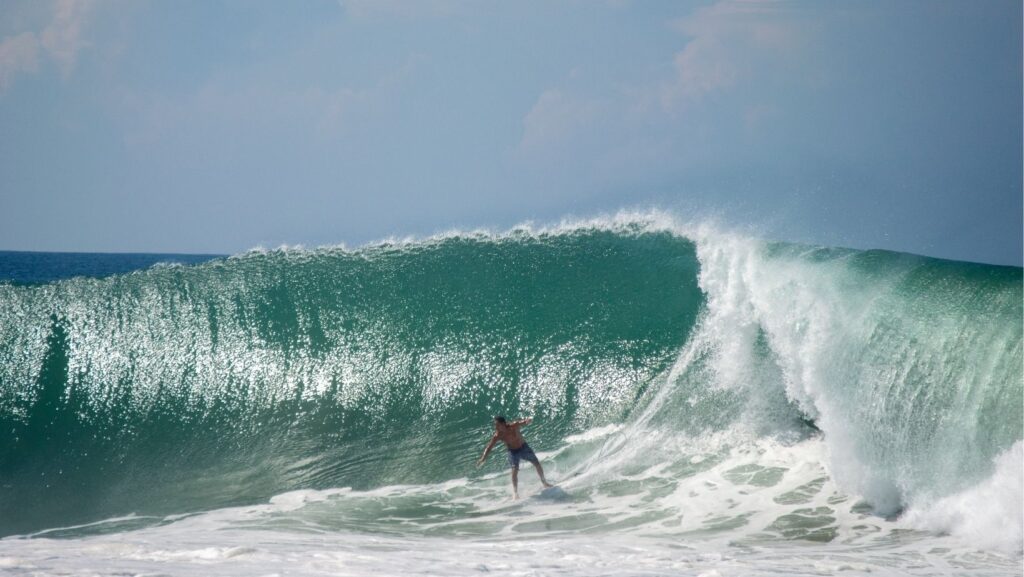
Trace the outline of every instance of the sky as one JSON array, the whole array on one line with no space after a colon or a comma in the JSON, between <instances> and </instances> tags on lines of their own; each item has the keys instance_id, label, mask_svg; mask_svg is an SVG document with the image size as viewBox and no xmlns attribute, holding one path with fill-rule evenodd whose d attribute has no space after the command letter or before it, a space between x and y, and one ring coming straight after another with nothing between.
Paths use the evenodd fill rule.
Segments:
<instances>
[{"instance_id":1,"label":"sky","mask_svg":"<svg viewBox=\"0 0 1024 577\"><path fill-rule=\"evenodd\" d=\"M708 218L776 240L904 251L951 259L1022 265L1022 3L1018 0L791 1L787 0L487 2L452 0L232 1L0 0L0 250L233 253L258 246L360 244L382 238L538 222L656 208L687 220Z\"/></svg>"}]
</instances>

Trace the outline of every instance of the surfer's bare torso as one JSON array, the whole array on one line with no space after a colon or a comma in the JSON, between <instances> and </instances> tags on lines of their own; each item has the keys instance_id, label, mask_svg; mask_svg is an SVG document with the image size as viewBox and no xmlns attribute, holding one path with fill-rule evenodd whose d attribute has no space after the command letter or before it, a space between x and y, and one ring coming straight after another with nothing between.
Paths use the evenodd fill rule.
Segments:
<instances>
[{"instance_id":1,"label":"surfer's bare torso","mask_svg":"<svg viewBox=\"0 0 1024 577\"><path fill-rule=\"evenodd\" d=\"M516 450L522 447L526 443L522 435L519 430L523 423L516 422L508 425L501 430L496 431L491 440L497 439L502 441L508 450Z\"/></svg>"}]
</instances>

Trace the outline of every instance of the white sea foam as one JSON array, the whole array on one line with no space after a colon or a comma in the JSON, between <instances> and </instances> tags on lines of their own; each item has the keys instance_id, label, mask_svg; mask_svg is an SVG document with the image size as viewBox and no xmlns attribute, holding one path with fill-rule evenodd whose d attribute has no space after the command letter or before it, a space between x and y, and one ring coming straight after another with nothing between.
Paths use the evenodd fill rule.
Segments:
<instances>
[{"instance_id":1,"label":"white sea foam","mask_svg":"<svg viewBox=\"0 0 1024 577\"><path fill-rule=\"evenodd\" d=\"M545 499L531 497L541 487L528 470L521 477L524 500L509 502L506 473L434 484L383 487L368 491L336 490L291 492L277 496L267 504L216 510L133 531L58 539L0 539L0 568L32 575L361 575L461 575L497 572L509 575L688 575L753 576L784 575L945 575L953 568L978 576L1019 574L1020 556L978 551L951 537L900 531L905 525L875 517L852 506L855 499L839 493L823 468L824 444L816 438L792 445L762 440L732 446L717 454L704 454L680 440L659 455L677 455L679 463L652 461L651 466L617 476L589 475L565 478L573 446L583 447L621 435L622 431L599 430L579 435L576 444L541 456L564 490L567 498ZM795 529L812 535L823 528L815 519L836 530L830 542L785 538L779 533ZM629 455L645 446L625 443L618 450ZM684 465L696 465L688 475Z\"/></svg>"},{"instance_id":2,"label":"white sea foam","mask_svg":"<svg viewBox=\"0 0 1024 577\"><path fill-rule=\"evenodd\" d=\"M571 445L577 443L590 441L606 437L622 430L624 425L618 424L610 424L608 425L594 428L579 434L570 436L565 438L565 442Z\"/></svg>"},{"instance_id":3,"label":"white sea foam","mask_svg":"<svg viewBox=\"0 0 1024 577\"><path fill-rule=\"evenodd\" d=\"M998 549L1012 553L1020 553L1024 548L1024 458L1022 442L1018 441L1013 447L996 458L995 470L991 477L969 489L931 502L913 506L904 517L904 521L910 526L931 531L950 534L982 548Z\"/></svg>"}]
</instances>

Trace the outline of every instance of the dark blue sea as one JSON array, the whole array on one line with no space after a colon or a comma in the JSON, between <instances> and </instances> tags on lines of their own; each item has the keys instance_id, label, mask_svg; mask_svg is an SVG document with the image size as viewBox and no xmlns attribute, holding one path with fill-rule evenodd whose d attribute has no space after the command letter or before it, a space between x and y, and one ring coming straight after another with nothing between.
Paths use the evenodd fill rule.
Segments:
<instances>
[{"instance_id":1,"label":"dark blue sea","mask_svg":"<svg viewBox=\"0 0 1024 577\"><path fill-rule=\"evenodd\" d=\"M197 264L221 257L223 255L197 254L129 253L40 252L28 251L0 251L0 283L5 281L17 284L37 284L76 277L101 278L148 268L157 264Z\"/></svg>"}]
</instances>

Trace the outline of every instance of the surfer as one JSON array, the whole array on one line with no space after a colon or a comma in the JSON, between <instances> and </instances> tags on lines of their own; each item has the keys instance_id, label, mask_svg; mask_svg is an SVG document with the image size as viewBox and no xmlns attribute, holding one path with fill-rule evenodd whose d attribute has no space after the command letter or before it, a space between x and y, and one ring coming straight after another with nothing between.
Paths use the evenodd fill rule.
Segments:
<instances>
[{"instance_id":1,"label":"surfer","mask_svg":"<svg viewBox=\"0 0 1024 577\"><path fill-rule=\"evenodd\" d=\"M505 443L508 453L508 462L511 468L511 478L513 490L513 498L518 500L518 473L520 460L525 459L534 465L544 488L554 487L546 481L543 470L538 458L523 438L519 429L532 422L532 418L523 419L509 423L504 416L494 416L495 432L477 463L478 468L485 461L492 449L499 440Z\"/></svg>"}]
</instances>

